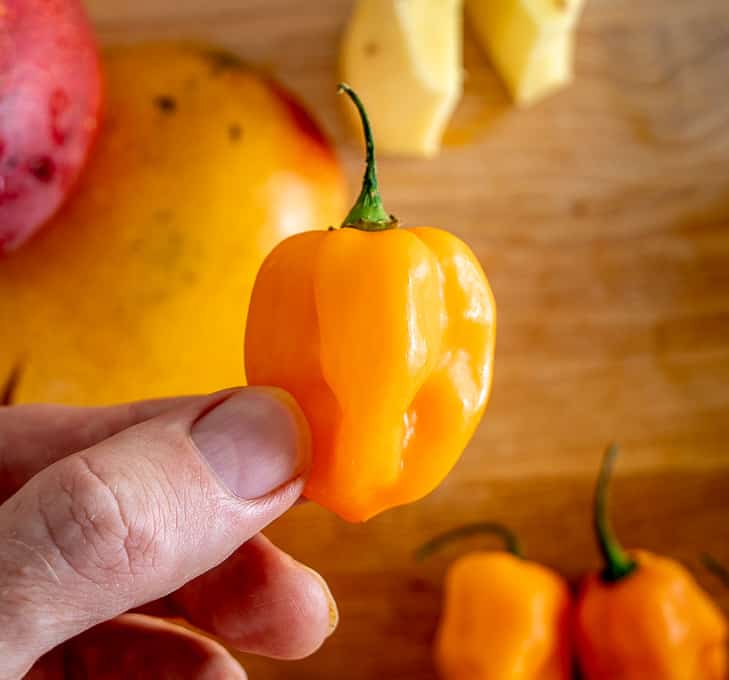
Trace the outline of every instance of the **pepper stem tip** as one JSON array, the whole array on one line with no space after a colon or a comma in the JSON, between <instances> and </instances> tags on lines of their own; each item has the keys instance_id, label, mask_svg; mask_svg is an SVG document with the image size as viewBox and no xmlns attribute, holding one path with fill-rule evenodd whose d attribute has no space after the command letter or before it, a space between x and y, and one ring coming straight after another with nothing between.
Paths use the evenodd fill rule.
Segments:
<instances>
[{"instance_id":1,"label":"pepper stem tip","mask_svg":"<svg viewBox=\"0 0 729 680\"><path fill-rule=\"evenodd\" d=\"M636 570L637 564L623 548L614 533L608 517L608 489L615 461L620 450L616 443L611 443L604 453L596 487L594 505L594 526L599 548L604 560L605 566L601 574L602 579L607 582L618 582Z\"/></svg>"},{"instance_id":2,"label":"pepper stem tip","mask_svg":"<svg viewBox=\"0 0 729 680\"><path fill-rule=\"evenodd\" d=\"M437 535L419 548L415 553L416 561L422 561L452 542L475 535L484 534L498 535L503 541L506 551L519 558L524 558L522 546L516 534L505 525L495 522L480 522L460 526Z\"/></svg>"},{"instance_id":3,"label":"pepper stem tip","mask_svg":"<svg viewBox=\"0 0 729 680\"><path fill-rule=\"evenodd\" d=\"M374 139L369 119L363 104L356 92L347 83L341 82L337 88L337 93L344 93L352 100L358 111L363 129L366 149L366 166L362 184L362 188L358 198L341 226L355 228L367 231L380 231L396 227L398 221L385 211L380 194L377 176L375 154Z\"/></svg>"}]
</instances>

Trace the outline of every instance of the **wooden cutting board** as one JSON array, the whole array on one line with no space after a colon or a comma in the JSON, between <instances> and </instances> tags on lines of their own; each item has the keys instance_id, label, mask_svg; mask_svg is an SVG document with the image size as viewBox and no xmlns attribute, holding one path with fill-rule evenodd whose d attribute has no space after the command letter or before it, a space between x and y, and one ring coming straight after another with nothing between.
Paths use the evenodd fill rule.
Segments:
<instances>
[{"instance_id":1,"label":"wooden cutting board","mask_svg":"<svg viewBox=\"0 0 729 680\"><path fill-rule=\"evenodd\" d=\"M381 180L387 207L407 223L447 226L471 244L483 262L499 306L496 376L492 400L483 424L454 472L431 497L360 526L348 525L312 504L297 508L271 528L269 535L296 557L322 571L341 605L341 625L335 635L310 659L293 663L244 658L252 679L432 678L430 647L438 616L444 567L457 550L419 566L410 558L413 548L437 531L468 521L490 518L507 522L522 535L530 557L549 563L573 579L596 562L589 517L591 489L602 449L614 438L624 446L614 486L614 521L625 543L681 558L729 613L729 592L700 566L698 555L708 549L729 564L729 4L724 0L588 0L577 48L577 81L571 88L526 111L512 110L495 75L469 38L466 51L467 91L441 156L432 162L381 158ZM355 196L362 160L339 119L335 96L337 44L351 4L348 0L87 0L104 44L151 38L201 38L227 46L274 74L299 94L339 144Z\"/></svg>"}]
</instances>

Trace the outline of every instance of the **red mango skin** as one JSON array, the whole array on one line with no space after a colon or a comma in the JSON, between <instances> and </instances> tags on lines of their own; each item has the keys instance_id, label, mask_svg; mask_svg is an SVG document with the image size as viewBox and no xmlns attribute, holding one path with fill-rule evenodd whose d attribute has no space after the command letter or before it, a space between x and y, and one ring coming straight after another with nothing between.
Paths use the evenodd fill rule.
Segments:
<instances>
[{"instance_id":1,"label":"red mango skin","mask_svg":"<svg viewBox=\"0 0 729 680\"><path fill-rule=\"evenodd\" d=\"M92 30L80 0L0 0L0 256L19 247L60 208L73 186L87 159L99 122L102 94L100 65Z\"/></svg>"}]
</instances>

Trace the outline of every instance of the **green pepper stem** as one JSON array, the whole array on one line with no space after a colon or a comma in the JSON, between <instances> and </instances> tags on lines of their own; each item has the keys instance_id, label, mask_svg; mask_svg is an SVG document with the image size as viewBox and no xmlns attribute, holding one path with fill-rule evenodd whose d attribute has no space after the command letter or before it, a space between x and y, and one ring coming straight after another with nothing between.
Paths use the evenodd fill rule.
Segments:
<instances>
[{"instance_id":1,"label":"green pepper stem","mask_svg":"<svg viewBox=\"0 0 729 680\"><path fill-rule=\"evenodd\" d=\"M522 547L516 534L502 524L491 522L483 522L464 525L440 534L427 542L415 552L416 561L422 561L452 542L475 535L486 534L496 535L502 538L506 551L520 558L524 557Z\"/></svg>"},{"instance_id":2,"label":"green pepper stem","mask_svg":"<svg viewBox=\"0 0 729 680\"><path fill-rule=\"evenodd\" d=\"M703 554L701 559L705 567L710 571L729 589L729 569L718 561L718 560L709 554Z\"/></svg>"},{"instance_id":3,"label":"green pepper stem","mask_svg":"<svg viewBox=\"0 0 729 680\"><path fill-rule=\"evenodd\" d=\"M15 394L20 377L21 369L20 363L18 363L12 369L5 383L0 390L0 406L8 406L13 403Z\"/></svg>"},{"instance_id":4,"label":"green pepper stem","mask_svg":"<svg viewBox=\"0 0 729 680\"><path fill-rule=\"evenodd\" d=\"M366 147L366 166L360 195L344 221L341 227L350 227L368 231L380 231L396 227L398 221L385 211L379 191L377 176L374 143L371 126L363 104L357 94L345 83L340 83L338 87L338 93L346 93L355 105L359 113L363 128Z\"/></svg>"},{"instance_id":5,"label":"green pepper stem","mask_svg":"<svg viewBox=\"0 0 729 680\"><path fill-rule=\"evenodd\" d=\"M616 582L626 577L636 569L637 564L620 545L612 529L608 516L608 489L614 463L619 451L617 444L613 443L607 449L603 457L595 494L594 507L594 527L598 543L605 565L602 575L603 580L610 582Z\"/></svg>"}]
</instances>

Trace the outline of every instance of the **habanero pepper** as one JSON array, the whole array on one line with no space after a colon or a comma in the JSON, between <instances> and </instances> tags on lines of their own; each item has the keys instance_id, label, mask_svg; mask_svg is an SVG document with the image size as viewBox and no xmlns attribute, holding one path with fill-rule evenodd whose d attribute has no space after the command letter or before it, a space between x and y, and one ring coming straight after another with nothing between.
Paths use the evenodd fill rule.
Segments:
<instances>
[{"instance_id":1,"label":"habanero pepper","mask_svg":"<svg viewBox=\"0 0 729 680\"><path fill-rule=\"evenodd\" d=\"M495 331L495 303L484 272L471 250L453 235L432 227L398 228L397 221L384 210L378 188L372 134L363 105L348 85L339 86L356 104L363 122L367 154L362 192L341 228L297 234L281 242L263 262L252 291L245 338L245 366L249 384L278 386L290 392L299 403L311 427L313 463L304 495L350 521L363 521L387 509L419 499L433 490L453 467L471 437L485 409L491 386Z\"/></svg>"},{"instance_id":2,"label":"habanero pepper","mask_svg":"<svg viewBox=\"0 0 729 680\"><path fill-rule=\"evenodd\" d=\"M700 588L688 571L675 561L643 551L626 552L614 537L607 515L607 497L609 481L618 449L613 444L605 453L595 495L594 523L599 546L605 562L603 572L589 574L583 581L576 606L575 637L580 666L585 680L727 680L727 622L718 608Z\"/></svg>"},{"instance_id":3,"label":"habanero pepper","mask_svg":"<svg viewBox=\"0 0 729 680\"><path fill-rule=\"evenodd\" d=\"M456 539L480 533L498 533L504 540L507 552L483 551L469 553L459 558L449 567L445 581L444 606L436 637L434 656L440 675L446 680L570 680L572 676L571 645L570 641L572 601L569 586L563 578L549 568L524 559L518 540L511 531L499 524L481 523L464 526L438 536L420 549L417 556L421 559Z\"/></svg>"}]
</instances>

